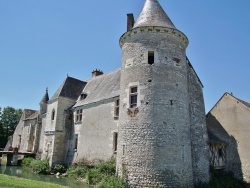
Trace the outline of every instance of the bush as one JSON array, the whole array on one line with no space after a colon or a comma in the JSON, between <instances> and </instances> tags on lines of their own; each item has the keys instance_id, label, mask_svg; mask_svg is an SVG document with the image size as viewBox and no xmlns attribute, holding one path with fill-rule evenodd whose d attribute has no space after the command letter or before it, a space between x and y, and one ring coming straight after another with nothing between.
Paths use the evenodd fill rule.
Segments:
<instances>
[{"instance_id":1,"label":"bush","mask_svg":"<svg viewBox=\"0 0 250 188\"><path fill-rule=\"evenodd\" d=\"M96 184L102 181L102 180L105 176L105 174L99 173L101 172L97 169L91 169L87 172L86 177L86 179L89 185L90 184Z\"/></svg>"},{"instance_id":2,"label":"bush","mask_svg":"<svg viewBox=\"0 0 250 188\"><path fill-rule=\"evenodd\" d=\"M32 162L31 160L30 166L29 164L31 170L35 173L40 174L48 174L50 171L49 163L48 160L33 160Z\"/></svg>"},{"instance_id":3,"label":"bush","mask_svg":"<svg viewBox=\"0 0 250 188\"><path fill-rule=\"evenodd\" d=\"M72 167L68 169L66 173L67 173L69 177L76 178L85 178L86 176L86 172L87 174L88 168L86 167L81 167L75 166L77 167Z\"/></svg>"},{"instance_id":4,"label":"bush","mask_svg":"<svg viewBox=\"0 0 250 188\"><path fill-rule=\"evenodd\" d=\"M98 171L103 174L110 175L110 176L115 175L116 171L116 165L114 161L109 161L107 162L100 162L97 166Z\"/></svg>"},{"instance_id":5,"label":"bush","mask_svg":"<svg viewBox=\"0 0 250 188\"><path fill-rule=\"evenodd\" d=\"M65 173L67 169L67 167L65 165L61 164L56 164L53 168L53 172L55 173L59 173L57 172L61 173Z\"/></svg>"},{"instance_id":6,"label":"bush","mask_svg":"<svg viewBox=\"0 0 250 188\"><path fill-rule=\"evenodd\" d=\"M116 176L111 176L106 178L105 178L95 187L100 188L127 188L127 187L124 181L120 178Z\"/></svg>"},{"instance_id":7,"label":"bush","mask_svg":"<svg viewBox=\"0 0 250 188\"><path fill-rule=\"evenodd\" d=\"M32 158L28 157L29 158L24 158L22 161L22 166L29 167L30 167L31 162L36 159Z\"/></svg>"}]
</instances>

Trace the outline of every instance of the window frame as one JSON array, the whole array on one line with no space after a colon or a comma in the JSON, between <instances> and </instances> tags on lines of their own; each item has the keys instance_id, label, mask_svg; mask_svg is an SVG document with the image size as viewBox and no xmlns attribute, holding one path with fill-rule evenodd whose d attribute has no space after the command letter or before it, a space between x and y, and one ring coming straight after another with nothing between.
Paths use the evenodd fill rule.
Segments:
<instances>
[{"instance_id":1,"label":"window frame","mask_svg":"<svg viewBox=\"0 0 250 188\"><path fill-rule=\"evenodd\" d=\"M129 107L132 108L136 108L138 105L138 87L136 84L135 86L131 86L130 88L129 95ZM133 99L131 98L136 97L136 103L132 103ZM136 88L136 91L133 91L134 88Z\"/></svg>"},{"instance_id":2,"label":"window frame","mask_svg":"<svg viewBox=\"0 0 250 188\"><path fill-rule=\"evenodd\" d=\"M116 154L117 153L118 145L118 132L113 132L113 153Z\"/></svg>"},{"instance_id":3,"label":"window frame","mask_svg":"<svg viewBox=\"0 0 250 188\"><path fill-rule=\"evenodd\" d=\"M120 103L120 99L118 98L116 98L114 102L114 117L119 117L119 113L120 111L119 107Z\"/></svg>"},{"instance_id":4,"label":"window frame","mask_svg":"<svg viewBox=\"0 0 250 188\"><path fill-rule=\"evenodd\" d=\"M55 109L52 110L51 119L52 121L55 120Z\"/></svg>"},{"instance_id":5,"label":"window frame","mask_svg":"<svg viewBox=\"0 0 250 188\"><path fill-rule=\"evenodd\" d=\"M155 62L155 52L153 51L148 51L148 64L153 65Z\"/></svg>"},{"instance_id":6,"label":"window frame","mask_svg":"<svg viewBox=\"0 0 250 188\"><path fill-rule=\"evenodd\" d=\"M81 122L82 122L82 119L83 109L78 109L77 111L76 109L75 121L76 123Z\"/></svg>"}]
</instances>

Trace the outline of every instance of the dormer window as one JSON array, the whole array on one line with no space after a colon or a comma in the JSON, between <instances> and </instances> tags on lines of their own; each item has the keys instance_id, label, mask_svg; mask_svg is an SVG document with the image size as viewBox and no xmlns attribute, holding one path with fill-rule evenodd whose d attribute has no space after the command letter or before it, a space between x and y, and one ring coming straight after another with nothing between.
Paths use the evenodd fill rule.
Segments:
<instances>
[{"instance_id":1,"label":"dormer window","mask_svg":"<svg viewBox=\"0 0 250 188\"><path fill-rule=\"evenodd\" d=\"M86 93L82 93L80 96L80 100L84 100L87 96L87 94Z\"/></svg>"}]
</instances>

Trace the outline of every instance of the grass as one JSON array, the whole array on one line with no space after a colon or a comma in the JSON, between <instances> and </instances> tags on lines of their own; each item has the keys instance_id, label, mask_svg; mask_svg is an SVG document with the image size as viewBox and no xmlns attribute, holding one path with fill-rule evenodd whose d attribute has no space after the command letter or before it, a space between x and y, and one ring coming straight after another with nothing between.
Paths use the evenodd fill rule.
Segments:
<instances>
[{"instance_id":1,"label":"grass","mask_svg":"<svg viewBox=\"0 0 250 188\"><path fill-rule=\"evenodd\" d=\"M62 186L57 184L53 184L44 182L42 182L31 180L24 179L10 176L0 174L0 187L3 188L68 188L70 187Z\"/></svg>"}]
</instances>

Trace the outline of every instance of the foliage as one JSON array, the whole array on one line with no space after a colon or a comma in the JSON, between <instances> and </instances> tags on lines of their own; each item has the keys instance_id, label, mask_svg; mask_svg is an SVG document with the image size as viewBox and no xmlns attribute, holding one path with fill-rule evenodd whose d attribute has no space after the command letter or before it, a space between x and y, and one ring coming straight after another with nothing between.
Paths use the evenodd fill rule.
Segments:
<instances>
[{"instance_id":1,"label":"foliage","mask_svg":"<svg viewBox=\"0 0 250 188\"><path fill-rule=\"evenodd\" d=\"M12 135L14 135L13 134L22 114L22 110L20 109L16 109L12 107L7 107L2 110L1 106L0 108L0 148L4 148L8 140L8 137Z\"/></svg>"},{"instance_id":2,"label":"foliage","mask_svg":"<svg viewBox=\"0 0 250 188\"><path fill-rule=\"evenodd\" d=\"M65 173L67 169L67 167L65 165L61 164L56 164L53 168L53 172L58 173L58 172L61 173Z\"/></svg>"},{"instance_id":3,"label":"foliage","mask_svg":"<svg viewBox=\"0 0 250 188\"><path fill-rule=\"evenodd\" d=\"M24 158L22 161L22 166L29 167L30 167L31 162L36 159L32 158L28 157L29 158Z\"/></svg>"},{"instance_id":4,"label":"foliage","mask_svg":"<svg viewBox=\"0 0 250 188\"><path fill-rule=\"evenodd\" d=\"M94 166L94 164L84 160L82 163L78 163L73 166L67 170L67 173L69 177L80 178L85 178L88 183L93 185L97 185L97 187L104 188L104 187L109 188L126 188L125 183L119 178L115 175L116 169L116 165L114 160L106 161L108 162L98 161Z\"/></svg>"},{"instance_id":5,"label":"foliage","mask_svg":"<svg viewBox=\"0 0 250 188\"><path fill-rule=\"evenodd\" d=\"M86 175L86 179L89 185L90 184L96 184L102 181L102 180L105 176L105 174L103 174L98 170L100 169L89 169Z\"/></svg>"},{"instance_id":6,"label":"foliage","mask_svg":"<svg viewBox=\"0 0 250 188\"><path fill-rule=\"evenodd\" d=\"M105 178L95 187L98 188L127 188L127 187L124 181L120 178L116 176L111 176L106 178Z\"/></svg>"},{"instance_id":7,"label":"foliage","mask_svg":"<svg viewBox=\"0 0 250 188\"><path fill-rule=\"evenodd\" d=\"M48 160L34 160L36 159L32 160L29 166L29 167L32 171L33 172L37 174L48 174L50 171L49 163Z\"/></svg>"},{"instance_id":8,"label":"foliage","mask_svg":"<svg viewBox=\"0 0 250 188\"><path fill-rule=\"evenodd\" d=\"M217 170L211 169L211 181L207 184L203 184L201 183L196 186L196 188L245 188L246 186L245 182L242 181L235 178L232 172L226 172L222 170Z\"/></svg>"},{"instance_id":9,"label":"foliage","mask_svg":"<svg viewBox=\"0 0 250 188\"><path fill-rule=\"evenodd\" d=\"M30 188L28 187L37 188L69 188L64 186L63 186L56 184L54 184L43 182L31 180L19 178L11 176L4 175L0 174L0 187L11 188Z\"/></svg>"},{"instance_id":10,"label":"foliage","mask_svg":"<svg viewBox=\"0 0 250 188\"><path fill-rule=\"evenodd\" d=\"M116 171L116 165L114 161L109 161L107 162L100 162L97 166L98 171L103 174L110 175L110 176L115 175Z\"/></svg>"},{"instance_id":11,"label":"foliage","mask_svg":"<svg viewBox=\"0 0 250 188\"><path fill-rule=\"evenodd\" d=\"M80 167L76 166L78 167L72 167L67 170L67 173L69 177L76 178L85 178L86 174L88 170L88 168L86 167Z\"/></svg>"}]
</instances>

